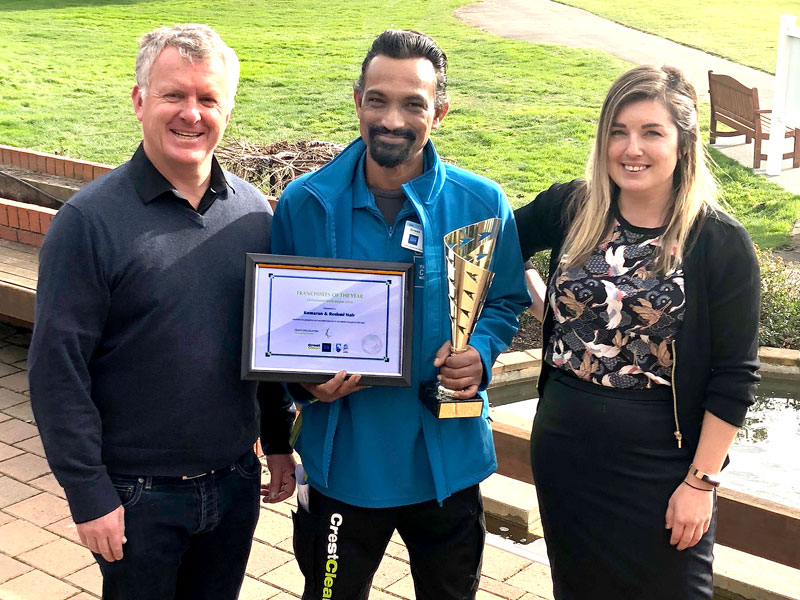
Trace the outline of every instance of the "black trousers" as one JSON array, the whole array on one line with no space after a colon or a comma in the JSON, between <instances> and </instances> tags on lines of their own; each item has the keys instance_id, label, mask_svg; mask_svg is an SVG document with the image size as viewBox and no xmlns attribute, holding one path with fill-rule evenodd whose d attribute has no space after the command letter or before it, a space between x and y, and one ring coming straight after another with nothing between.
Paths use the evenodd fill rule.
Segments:
<instances>
[{"instance_id":1,"label":"black trousers","mask_svg":"<svg viewBox=\"0 0 800 600\"><path fill-rule=\"evenodd\" d=\"M687 473L693 452L685 445L679 449L671 432L675 430L670 389L630 391L606 388L557 373L548 379L537 409L531 441L534 476L557 600L710 600L713 594L712 556L716 519L716 509L709 530L694 547L679 551L669 544L670 531L664 528L668 500Z\"/></svg>"},{"instance_id":2,"label":"black trousers","mask_svg":"<svg viewBox=\"0 0 800 600\"><path fill-rule=\"evenodd\" d=\"M329 498L311 487L308 512L300 507L294 515L294 548L299 567L305 578L303 600L334 598L338 600L362 600L368 598L371 582L393 533L396 529L407 547L417 600L474 600L478 588L485 537L485 521L479 487L475 485L450 496L440 505L434 500L412 505L388 508L364 508L351 505Z\"/></svg>"}]
</instances>

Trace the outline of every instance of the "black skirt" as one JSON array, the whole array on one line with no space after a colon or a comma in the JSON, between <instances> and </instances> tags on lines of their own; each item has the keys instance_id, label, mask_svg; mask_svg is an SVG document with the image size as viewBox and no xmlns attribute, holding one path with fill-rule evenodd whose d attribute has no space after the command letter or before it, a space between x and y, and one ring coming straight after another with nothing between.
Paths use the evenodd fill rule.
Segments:
<instances>
[{"instance_id":1,"label":"black skirt","mask_svg":"<svg viewBox=\"0 0 800 600\"><path fill-rule=\"evenodd\" d=\"M696 546L679 551L669 544L671 532L664 527L668 500L688 472L693 453L687 448L676 448L671 390L617 390L587 383L557 371L549 377L537 409L531 441L531 457L536 488L557 600L595 600L608 598L618 600L705 600L713 597L712 566L716 513L716 502L710 528Z\"/></svg>"}]
</instances>

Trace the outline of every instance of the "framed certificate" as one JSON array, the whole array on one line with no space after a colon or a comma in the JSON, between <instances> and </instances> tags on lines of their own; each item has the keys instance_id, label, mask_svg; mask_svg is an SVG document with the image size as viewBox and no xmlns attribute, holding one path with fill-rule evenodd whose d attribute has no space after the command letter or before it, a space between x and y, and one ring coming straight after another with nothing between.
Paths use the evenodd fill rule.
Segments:
<instances>
[{"instance_id":1,"label":"framed certificate","mask_svg":"<svg viewBox=\"0 0 800 600\"><path fill-rule=\"evenodd\" d=\"M326 381L341 370L362 375L362 385L410 386L410 363L413 304L413 264L301 257L265 254L247 254L247 263L243 329L242 378L247 379L318 383Z\"/></svg>"}]
</instances>

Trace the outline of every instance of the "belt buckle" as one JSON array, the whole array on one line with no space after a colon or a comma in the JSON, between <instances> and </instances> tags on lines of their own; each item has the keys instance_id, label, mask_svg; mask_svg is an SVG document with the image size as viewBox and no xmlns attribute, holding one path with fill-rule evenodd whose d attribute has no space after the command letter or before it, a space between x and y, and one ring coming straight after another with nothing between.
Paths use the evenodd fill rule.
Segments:
<instances>
[{"instance_id":1,"label":"belt buckle","mask_svg":"<svg viewBox=\"0 0 800 600\"><path fill-rule=\"evenodd\" d=\"M214 474L216 470L213 470L199 474L191 476L181 476L181 479L185 481L186 480L191 480L203 477L207 475Z\"/></svg>"}]
</instances>

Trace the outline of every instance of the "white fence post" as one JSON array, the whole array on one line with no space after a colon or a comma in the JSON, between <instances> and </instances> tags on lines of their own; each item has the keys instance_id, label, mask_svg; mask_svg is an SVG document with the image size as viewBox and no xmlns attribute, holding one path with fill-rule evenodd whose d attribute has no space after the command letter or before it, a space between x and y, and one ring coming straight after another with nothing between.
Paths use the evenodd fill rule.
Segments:
<instances>
[{"instance_id":1,"label":"white fence post","mask_svg":"<svg viewBox=\"0 0 800 600\"><path fill-rule=\"evenodd\" d=\"M800 30L797 26L797 16L787 14L781 16L778 43L770 138L767 147L766 175L779 175L781 170L783 150L785 143L785 126L800 127Z\"/></svg>"}]
</instances>

